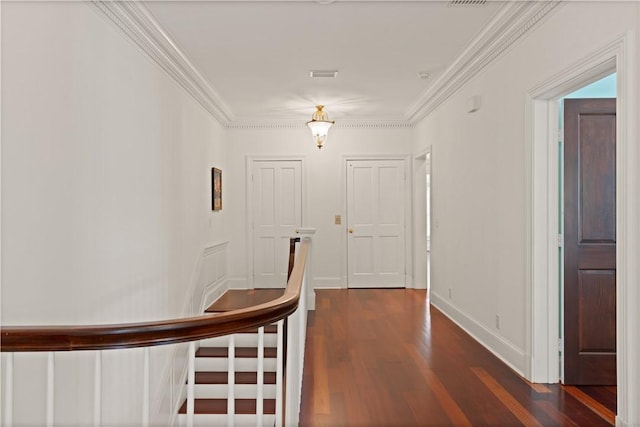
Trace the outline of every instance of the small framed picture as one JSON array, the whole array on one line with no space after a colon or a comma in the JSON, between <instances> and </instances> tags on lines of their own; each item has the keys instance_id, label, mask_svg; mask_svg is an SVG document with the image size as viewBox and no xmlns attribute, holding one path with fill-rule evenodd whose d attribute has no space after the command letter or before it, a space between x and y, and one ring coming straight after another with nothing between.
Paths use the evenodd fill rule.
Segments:
<instances>
[{"instance_id":1,"label":"small framed picture","mask_svg":"<svg viewBox=\"0 0 640 427\"><path fill-rule=\"evenodd\" d=\"M216 168L212 168L212 211L218 211L222 209L222 171Z\"/></svg>"}]
</instances>

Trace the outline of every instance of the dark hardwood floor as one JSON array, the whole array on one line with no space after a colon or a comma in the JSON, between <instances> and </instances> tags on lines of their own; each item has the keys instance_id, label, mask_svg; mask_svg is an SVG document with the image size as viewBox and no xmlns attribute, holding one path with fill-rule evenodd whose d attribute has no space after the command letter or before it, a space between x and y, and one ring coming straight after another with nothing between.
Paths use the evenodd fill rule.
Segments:
<instances>
[{"instance_id":1,"label":"dark hardwood floor","mask_svg":"<svg viewBox=\"0 0 640 427\"><path fill-rule=\"evenodd\" d=\"M316 290L316 310L309 317L300 422L301 426L562 426L608 426L614 424L615 402L615 388L566 387L556 384L545 385L528 383L434 308L429 306L425 290Z\"/></svg>"},{"instance_id":2,"label":"dark hardwood floor","mask_svg":"<svg viewBox=\"0 0 640 427\"><path fill-rule=\"evenodd\" d=\"M283 295L284 291L284 288L280 289L264 289L242 290L228 290L205 310L205 313L224 312L245 308L264 303L269 302Z\"/></svg>"}]
</instances>

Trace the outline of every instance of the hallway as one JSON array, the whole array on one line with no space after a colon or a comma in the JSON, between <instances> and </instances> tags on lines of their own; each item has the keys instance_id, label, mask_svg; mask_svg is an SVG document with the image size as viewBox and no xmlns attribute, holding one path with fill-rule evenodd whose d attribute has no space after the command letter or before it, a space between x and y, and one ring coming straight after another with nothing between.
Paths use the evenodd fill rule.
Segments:
<instances>
[{"instance_id":1,"label":"hallway","mask_svg":"<svg viewBox=\"0 0 640 427\"><path fill-rule=\"evenodd\" d=\"M316 310L309 317L300 422L301 426L439 426L453 425L538 426L568 425L591 426L613 425L614 412L592 400L578 388L553 385L530 384L515 373L434 308L429 307L425 290L316 290ZM579 400L591 402L588 407Z\"/></svg>"}]
</instances>

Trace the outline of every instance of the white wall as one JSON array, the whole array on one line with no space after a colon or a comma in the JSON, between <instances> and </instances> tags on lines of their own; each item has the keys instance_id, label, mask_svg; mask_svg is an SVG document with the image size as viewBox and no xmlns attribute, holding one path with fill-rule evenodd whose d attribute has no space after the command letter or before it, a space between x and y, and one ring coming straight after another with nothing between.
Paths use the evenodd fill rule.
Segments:
<instances>
[{"instance_id":1,"label":"white wall","mask_svg":"<svg viewBox=\"0 0 640 427\"><path fill-rule=\"evenodd\" d=\"M414 153L421 153L429 143L433 145L432 170L433 220L431 262L433 267L432 286L432 301L480 339L522 374L526 371L528 352L527 331L528 313L526 216L527 212L526 185L526 95L528 91L629 31L631 39L637 42L640 15L637 2L568 2L508 50L414 128ZM473 114L466 113L466 101L473 95L482 96L482 108ZM635 424L640 422L633 404L624 408L621 419ZM637 84L628 95L631 105L638 105ZM636 391L640 378L637 373L629 372ZM501 329L496 328L496 315L501 315ZM416 181L416 191L423 191L421 181ZM638 283L629 283L634 289ZM629 325L636 330L639 325Z\"/></svg>"},{"instance_id":2,"label":"white wall","mask_svg":"<svg viewBox=\"0 0 640 427\"><path fill-rule=\"evenodd\" d=\"M328 140L320 151L313 144L309 130L305 128L287 129L230 129L228 136L228 157L229 171L225 179L229 190L225 197L226 206L235 213L228 223L233 238L229 250L229 276L234 286L243 287L250 286L250 268L247 263L247 256L246 177L246 156L278 158L303 158L303 176L306 205L303 206L303 226L318 229L313 238L312 271L312 283L315 288L346 286L346 221L345 190L343 182L346 156L395 155L409 155L411 147L411 130L407 128L342 128L338 126L331 129ZM334 215L342 215L342 225L334 225ZM411 239L409 223L407 237Z\"/></svg>"},{"instance_id":3,"label":"white wall","mask_svg":"<svg viewBox=\"0 0 640 427\"><path fill-rule=\"evenodd\" d=\"M191 313L190 294L198 284L205 245L225 239L225 212L210 212L210 166L225 169L224 129L152 61L145 57L112 23L85 2L11 2L2 4L2 324L45 324L121 322L171 318ZM102 416L105 423L137 424L140 419L140 351L130 350L136 356L105 354L104 394L110 398ZM93 375L88 355L59 356L58 388L66 390L56 403L56 423L87 425L92 421L92 384L80 385L83 375ZM42 393L20 379L22 362L17 362L15 420L38 425L44 423ZM157 383L169 380L171 350L162 349L152 358L152 377ZM170 396L152 396L153 417L165 424L173 403ZM66 379L64 366L75 364L84 368ZM31 396L25 407L18 400L19 396ZM170 393L170 387L157 387L156 393ZM72 403L72 409L62 409L62 400Z\"/></svg>"}]
</instances>

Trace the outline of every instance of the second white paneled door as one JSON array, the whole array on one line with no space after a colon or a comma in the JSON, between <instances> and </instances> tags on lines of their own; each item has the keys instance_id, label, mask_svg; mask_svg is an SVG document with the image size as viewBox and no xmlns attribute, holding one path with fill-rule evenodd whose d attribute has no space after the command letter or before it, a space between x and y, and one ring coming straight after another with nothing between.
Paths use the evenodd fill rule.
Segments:
<instances>
[{"instance_id":1,"label":"second white paneled door","mask_svg":"<svg viewBox=\"0 0 640 427\"><path fill-rule=\"evenodd\" d=\"M282 288L286 287L290 236L294 237L298 228L302 226L302 207L301 160L288 160L284 161L253 161L252 166L253 237L254 255L254 288Z\"/></svg>"},{"instance_id":2,"label":"second white paneled door","mask_svg":"<svg viewBox=\"0 0 640 427\"><path fill-rule=\"evenodd\" d=\"M405 287L405 173L403 160L355 160L347 162L347 179L348 287L353 288L390 287Z\"/></svg>"}]
</instances>

